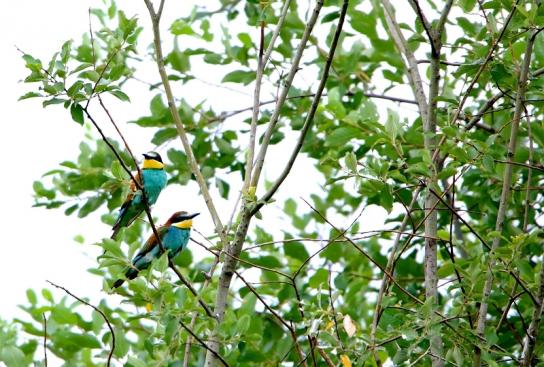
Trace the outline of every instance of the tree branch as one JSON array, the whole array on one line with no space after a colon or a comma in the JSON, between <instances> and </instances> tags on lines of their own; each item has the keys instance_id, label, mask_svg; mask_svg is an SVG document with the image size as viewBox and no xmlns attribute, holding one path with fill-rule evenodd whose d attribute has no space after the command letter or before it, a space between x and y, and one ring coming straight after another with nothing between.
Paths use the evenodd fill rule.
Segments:
<instances>
[{"instance_id":1,"label":"tree branch","mask_svg":"<svg viewBox=\"0 0 544 367\"><path fill-rule=\"evenodd\" d=\"M370 350L378 367L382 366L382 362L375 350L376 344L376 334L382 311L382 305L384 294L390 283L386 273L384 273L381 283L376 302L370 334ZM410 212L417 202L418 197L422 190L422 186L419 186L414 193L407 209L407 213L404 217L394 241L388 259L386 270L388 273L392 273L396 255L399 249L400 240L408 224L410 216Z\"/></svg>"},{"instance_id":2,"label":"tree branch","mask_svg":"<svg viewBox=\"0 0 544 367\"><path fill-rule=\"evenodd\" d=\"M516 151L518 135L519 125L524 106L523 102L525 97L530 66L535 37L538 31L533 30L528 38L522 67L519 73L514 114L512 119L510 139L508 147L507 161L511 163ZM480 337L484 337L489 297L493 284L493 271L496 261L495 252L499 245L501 236L494 237L489 255L486 278L485 282L479 310L476 332ZM503 183L496 222L495 231L502 234L504 222L510 194L510 188L512 180L512 163L505 166L503 177ZM481 363L481 350L476 347L473 363L473 367L480 367Z\"/></svg>"},{"instance_id":3,"label":"tree branch","mask_svg":"<svg viewBox=\"0 0 544 367\"><path fill-rule=\"evenodd\" d=\"M261 20L260 31L260 36L258 60L254 93L254 99L252 108L252 115L250 131L250 138L246 165L246 169L242 191L243 194L247 194L250 185L253 168L255 150L256 134L260 103L260 94L264 70L274 48L275 43L287 15L291 1L292 0L285 0L278 22L266 51L266 54L264 51L264 29L265 23Z\"/></svg>"},{"instance_id":4,"label":"tree branch","mask_svg":"<svg viewBox=\"0 0 544 367\"><path fill-rule=\"evenodd\" d=\"M307 43L311 33L317 21L321 9L323 5L323 0L316 0L316 4L312 12L312 14L306 26L299 45L297 48L290 70L286 78L283 82L283 87L278 98L275 108L262 141L260 149L255 162L252 174L250 186L257 187L271 137L274 131L281 112L281 108L285 101L292 84L295 76L299 69L299 65Z\"/></svg>"},{"instance_id":5,"label":"tree branch","mask_svg":"<svg viewBox=\"0 0 544 367\"><path fill-rule=\"evenodd\" d=\"M144 0L149 12L152 23L155 54L157 66L166 95L169 108L185 152L187 156L188 162L199 186L215 226L216 232L225 246L227 241L223 226L220 218L218 214L204 178L201 173L197 162L192 150L185 128L177 111L176 104L165 67L164 62L161 43L161 39L159 26L160 18L159 14L156 14L152 4L150 0ZM165 1L161 0L161 5Z\"/></svg>"},{"instance_id":6,"label":"tree branch","mask_svg":"<svg viewBox=\"0 0 544 367\"><path fill-rule=\"evenodd\" d=\"M413 53L409 47L403 35L399 25L395 17L393 7L389 0L383 0L382 2L386 26L396 46L404 56L408 71L408 79L418 105L418 109L423 122L428 120L428 108L427 101L420 73L419 73L417 61Z\"/></svg>"},{"instance_id":7,"label":"tree branch","mask_svg":"<svg viewBox=\"0 0 544 367\"><path fill-rule=\"evenodd\" d=\"M219 280L218 290L217 290L214 310L218 317L219 323L211 333L209 345L211 349L216 351L220 348L217 340L217 336L219 325L223 319L227 305L228 292L234 272L249 228L249 224L252 217L250 205L248 198L244 198L239 217L239 223L236 230L232 244L224 251L228 256L225 260ZM264 160L271 136L279 117L281 108L286 100L287 95L299 66L300 61L310 35L316 22L320 11L323 4L323 0L317 0L311 17L306 26L300 43L298 47L290 70L288 76L284 82L284 86L278 98L274 112L271 118L255 163L254 168L251 174L250 187L257 187L264 162ZM206 353L206 357L204 366L211 367L215 366L215 356L211 353Z\"/></svg>"},{"instance_id":8,"label":"tree branch","mask_svg":"<svg viewBox=\"0 0 544 367\"><path fill-rule=\"evenodd\" d=\"M300 133L299 138L284 169L272 186L263 196L255 206L252 211L252 215L256 213L264 204L269 201L279 188L289 174L298 155L302 147L308 132L312 127L315 114L320 102L321 96L325 87L329 76L329 72L331 67L342 30L349 2L349 0L344 0L340 13L338 24L334 35L321 78L319 85L311 105L310 109Z\"/></svg>"},{"instance_id":9,"label":"tree branch","mask_svg":"<svg viewBox=\"0 0 544 367\"><path fill-rule=\"evenodd\" d=\"M226 367L229 367L229 365L223 357L218 353L210 349L207 344L192 331L191 328L187 327L180 318L179 323L188 333L189 333L191 337L198 341L200 345L202 345L205 349L213 354L216 358L220 360L222 364Z\"/></svg>"},{"instance_id":10,"label":"tree branch","mask_svg":"<svg viewBox=\"0 0 544 367\"><path fill-rule=\"evenodd\" d=\"M44 359L44 366L47 367L48 365L47 346L47 319L45 315L45 313L42 313L43 322L44 332L43 339Z\"/></svg>"},{"instance_id":11,"label":"tree branch","mask_svg":"<svg viewBox=\"0 0 544 367\"><path fill-rule=\"evenodd\" d=\"M111 366L111 360L115 349L116 343L115 335L114 330L108 318L103 311L102 311L97 307L82 299L75 295L67 289L48 280L47 281L48 283L57 288L62 290L69 295L78 301L92 308L102 316L106 323L112 335L111 346L108 356L106 366L109 367Z\"/></svg>"}]
</instances>

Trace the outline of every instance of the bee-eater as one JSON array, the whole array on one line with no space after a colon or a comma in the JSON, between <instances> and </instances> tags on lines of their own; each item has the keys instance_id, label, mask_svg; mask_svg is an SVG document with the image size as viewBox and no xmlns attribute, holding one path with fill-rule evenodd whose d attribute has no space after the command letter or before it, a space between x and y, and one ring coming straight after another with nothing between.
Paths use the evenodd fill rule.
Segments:
<instances>
[{"instance_id":1,"label":"bee-eater","mask_svg":"<svg viewBox=\"0 0 544 367\"><path fill-rule=\"evenodd\" d=\"M141 170L142 178L138 174L135 178L144 188L149 205L153 205L157 200L160 193L167 183L167 179L161 156L157 153L152 151L147 153L143 154L144 158L143 165ZM121 207L116 221L113 228L112 240L116 237L121 228L129 226L145 209L144 198L140 189L139 191L135 182L131 182L131 191L128 195L125 201Z\"/></svg>"},{"instance_id":2,"label":"bee-eater","mask_svg":"<svg viewBox=\"0 0 544 367\"><path fill-rule=\"evenodd\" d=\"M184 211L180 211L173 214L164 225L157 228L157 232L161 240L164 250L168 252L169 259L172 259L187 246L190 236L190 232L192 225L192 219L200 213L189 214ZM159 242L153 233L146 242L142 249L135 256L130 267L125 271L126 278L130 280L136 277L140 270L148 268L152 261L161 256ZM119 279L114 282L112 288L117 288L123 284L124 279Z\"/></svg>"}]
</instances>

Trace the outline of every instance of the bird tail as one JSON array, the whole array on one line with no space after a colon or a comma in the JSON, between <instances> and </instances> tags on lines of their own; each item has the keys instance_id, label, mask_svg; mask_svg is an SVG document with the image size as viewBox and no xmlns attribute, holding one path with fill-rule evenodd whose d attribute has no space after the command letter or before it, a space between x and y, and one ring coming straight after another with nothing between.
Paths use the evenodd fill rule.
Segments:
<instances>
[{"instance_id":1,"label":"bird tail","mask_svg":"<svg viewBox=\"0 0 544 367\"><path fill-rule=\"evenodd\" d=\"M134 279L138 274L139 270L133 267L130 268L129 267L125 273L125 275L126 279L130 280ZM125 280L125 279L118 279L113 283L112 288L117 288L123 284Z\"/></svg>"},{"instance_id":2,"label":"bird tail","mask_svg":"<svg viewBox=\"0 0 544 367\"><path fill-rule=\"evenodd\" d=\"M124 282L124 279L119 279L115 281L112 286L112 289L120 287Z\"/></svg>"},{"instance_id":3,"label":"bird tail","mask_svg":"<svg viewBox=\"0 0 544 367\"><path fill-rule=\"evenodd\" d=\"M116 226L115 224L112 229L113 229L113 232L110 238L114 240L115 240L117 235L119 232L121 228L116 222Z\"/></svg>"}]
</instances>

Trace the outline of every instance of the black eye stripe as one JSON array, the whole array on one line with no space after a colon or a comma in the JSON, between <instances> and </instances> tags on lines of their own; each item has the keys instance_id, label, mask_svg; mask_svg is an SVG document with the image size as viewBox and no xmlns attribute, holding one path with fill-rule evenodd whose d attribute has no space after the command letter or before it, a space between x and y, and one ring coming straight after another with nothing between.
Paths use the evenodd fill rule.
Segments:
<instances>
[{"instance_id":1,"label":"black eye stripe","mask_svg":"<svg viewBox=\"0 0 544 367\"><path fill-rule=\"evenodd\" d=\"M162 158L157 152L152 151L143 154L146 159L152 159L157 161L163 163Z\"/></svg>"}]
</instances>

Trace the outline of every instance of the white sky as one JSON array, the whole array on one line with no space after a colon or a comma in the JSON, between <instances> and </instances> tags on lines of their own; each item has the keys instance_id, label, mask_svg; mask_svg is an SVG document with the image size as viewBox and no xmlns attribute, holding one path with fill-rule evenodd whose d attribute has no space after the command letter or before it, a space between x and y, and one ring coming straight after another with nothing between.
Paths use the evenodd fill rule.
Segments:
<instances>
[{"instance_id":1,"label":"white sky","mask_svg":"<svg viewBox=\"0 0 544 367\"><path fill-rule=\"evenodd\" d=\"M99 250L90 244L110 235L110 228L100 222L99 215L104 212L104 208L84 219L64 216L63 210L49 210L33 208L32 183L48 170L56 168L62 160L77 158L79 144L85 131L71 120L69 113L58 105L43 110L39 99L17 102L17 98L33 87L19 82L28 74L23 62L14 45L45 61L68 39L79 40L82 34L88 31L88 6L100 6L101 1L45 0L21 0L10 3L9 11L0 12L0 53L2 57L0 98L4 120L0 127L0 153L3 163L3 173L0 180L0 192L4 195L0 221L3 234L0 292L0 317L8 320L21 314L16 305L26 302L25 290L29 287L38 290L47 286L46 279L65 286L80 296L97 300L104 297L100 278L87 273L86 269L95 266ZM196 228L205 233L212 234L213 228L203 200L197 196L196 184L191 183L188 188L170 187L162 194L154 209L154 215L162 221L172 212L183 208L172 207L172 203L181 202L185 209L203 213L195 222ZM212 98L218 110L231 110L252 105L253 86L228 85L244 91L246 95L208 86L201 83L199 87L180 92L190 92L193 101ZM109 108L118 121L128 121L148 113L148 102L151 95L142 86L137 93L129 93L132 103L122 103L110 98ZM308 197L307 187L310 183L317 187L319 175L299 168L305 163L300 159L280 192L280 197ZM144 130L121 123L121 127L135 152L144 152L154 147L149 143L151 130ZM127 15L138 14L142 25L147 25L147 14L143 1L118 1L118 6L126 11ZM187 14L187 2L167 2L163 26L169 25L173 19ZM365 230L381 227L384 211L369 208L361 220ZM225 222L230 215L237 188L231 187L231 203L219 202L219 209ZM159 79L152 65L144 70L143 79L155 82ZM273 179L283 166L277 164L265 171L266 178ZM151 36L145 30L139 46L147 46ZM82 233L86 240L84 245L77 244L72 238ZM217 82L223 75L210 72L207 80ZM270 150L269 157L282 156L278 147ZM210 65L192 65L197 70L206 71ZM278 228L286 224L274 221ZM249 34L254 34L256 29L248 29ZM181 147L176 139L173 146ZM212 191L217 198L217 190Z\"/></svg>"}]
</instances>

